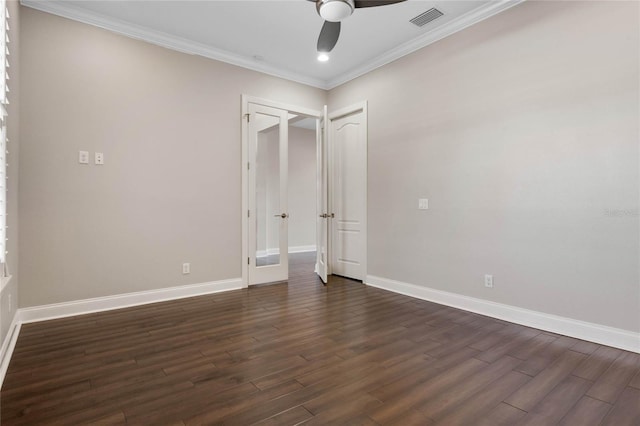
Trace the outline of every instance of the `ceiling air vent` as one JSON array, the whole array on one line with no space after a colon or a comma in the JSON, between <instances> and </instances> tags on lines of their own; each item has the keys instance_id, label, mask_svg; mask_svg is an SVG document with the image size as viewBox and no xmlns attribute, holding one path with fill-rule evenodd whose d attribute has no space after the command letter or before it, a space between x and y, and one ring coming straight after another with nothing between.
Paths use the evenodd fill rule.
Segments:
<instances>
[{"instance_id":1,"label":"ceiling air vent","mask_svg":"<svg viewBox=\"0 0 640 426\"><path fill-rule=\"evenodd\" d=\"M442 12L435 8L432 8L417 16L409 21L419 27L422 27L436 19L444 15Z\"/></svg>"}]
</instances>

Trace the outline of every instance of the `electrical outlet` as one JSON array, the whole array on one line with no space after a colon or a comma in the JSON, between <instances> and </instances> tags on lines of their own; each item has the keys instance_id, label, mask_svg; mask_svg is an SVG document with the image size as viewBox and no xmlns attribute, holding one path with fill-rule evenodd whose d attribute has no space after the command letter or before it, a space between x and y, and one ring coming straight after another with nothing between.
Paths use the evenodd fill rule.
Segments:
<instances>
[{"instance_id":1,"label":"electrical outlet","mask_svg":"<svg viewBox=\"0 0 640 426\"><path fill-rule=\"evenodd\" d=\"M95 152L95 156L94 161L96 165L104 165L104 154L100 152Z\"/></svg>"},{"instance_id":2,"label":"electrical outlet","mask_svg":"<svg viewBox=\"0 0 640 426\"><path fill-rule=\"evenodd\" d=\"M190 274L190 263L183 263L182 268L182 273L185 274Z\"/></svg>"},{"instance_id":3,"label":"electrical outlet","mask_svg":"<svg viewBox=\"0 0 640 426\"><path fill-rule=\"evenodd\" d=\"M485 287L489 288L493 288L493 276L491 275L485 275Z\"/></svg>"},{"instance_id":4,"label":"electrical outlet","mask_svg":"<svg viewBox=\"0 0 640 426\"><path fill-rule=\"evenodd\" d=\"M428 199L419 199L418 202L418 209L421 210L428 210L429 208L429 204Z\"/></svg>"}]
</instances>

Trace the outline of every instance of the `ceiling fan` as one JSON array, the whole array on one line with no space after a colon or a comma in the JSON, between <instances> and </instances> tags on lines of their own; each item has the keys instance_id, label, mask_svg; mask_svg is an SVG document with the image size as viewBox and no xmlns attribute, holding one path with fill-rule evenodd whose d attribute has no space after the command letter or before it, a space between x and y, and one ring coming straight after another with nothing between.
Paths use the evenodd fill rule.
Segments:
<instances>
[{"instance_id":1,"label":"ceiling fan","mask_svg":"<svg viewBox=\"0 0 640 426\"><path fill-rule=\"evenodd\" d=\"M318 52L327 53L331 51L335 46L339 37L341 26L341 21L350 16L356 8L361 8L383 6L402 2L407 0L308 0L316 3L316 9L319 15L325 20L318 39L317 48Z\"/></svg>"}]
</instances>

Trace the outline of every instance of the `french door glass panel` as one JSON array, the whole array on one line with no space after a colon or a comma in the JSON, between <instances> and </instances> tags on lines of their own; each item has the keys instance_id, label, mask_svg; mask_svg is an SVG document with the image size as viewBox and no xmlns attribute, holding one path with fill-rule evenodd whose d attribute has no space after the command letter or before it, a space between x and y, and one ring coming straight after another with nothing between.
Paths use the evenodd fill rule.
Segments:
<instances>
[{"instance_id":1,"label":"french door glass panel","mask_svg":"<svg viewBox=\"0 0 640 426\"><path fill-rule=\"evenodd\" d=\"M250 157L250 205L249 238L250 258L249 283L254 284L286 280L288 276L288 257L287 166L288 123L286 111L250 103L249 139Z\"/></svg>"},{"instance_id":2,"label":"french door glass panel","mask_svg":"<svg viewBox=\"0 0 640 426\"><path fill-rule=\"evenodd\" d=\"M256 120L263 121L266 127L258 132L257 137L256 162L256 218L256 235L257 239L256 250L256 266L260 267L280 264L279 236L281 224L280 192L279 135L280 137L279 118L257 113Z\"/></svg>"}]
</instances>

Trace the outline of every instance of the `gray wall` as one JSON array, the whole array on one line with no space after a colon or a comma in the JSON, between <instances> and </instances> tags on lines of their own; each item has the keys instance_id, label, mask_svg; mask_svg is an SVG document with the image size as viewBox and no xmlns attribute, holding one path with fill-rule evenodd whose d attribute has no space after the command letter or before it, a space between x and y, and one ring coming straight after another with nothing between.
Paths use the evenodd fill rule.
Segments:
<instances>
[{"instance_id":1,"label":"gray wall","mask_svg":"<svg viewBox=\"0 0 640 426\"><path fill-rule=\"evenodd\" d=\"M326 101L327 92L215 61L172 51L24 7L21 16L22 60L22 142L20 180L20 306L30 306L241 277L241 93L321 110ZM77 164L78 150L105 152L105 166ZM181 275L181 263L191 262L191 275Z\"/></svg>"},{"instance_id":2,"label":"gray wall","mask_svg":"<svg viewBox=\"0 0 640 426\"><path fill-rule=\"evenodd\" d=\"M527 2L329 92L329 104L331 111L364 99L369 101L368 274L628 330L640 332L639 227L638 207L639 191L639 17L638 2ZM417 211L417 198L430 198L430 211ZM494 274L494 289L484 288L483 274Z\"/></svg>"},{"instance_id":3,"label":"gray wall","mask_svg":"<svg viewBox=\"0 0 640 426\"><path fill-rule=\"evenodd\" d=\"M18 254L18 194L19 148L20 134L19 130L20 120L20 100L19 96L20 80L20 39L19 35L20 21L20 7L17 0L8 0L7 5L10 16L9 24L10 28L9 36L10 40L9 98L7 130L9 142L7 146L10 153L7 158L8 165L7 174L8 178L7 186L8 190L7 197L7 236L8 240L7 245L7 263L12 279L0 294L0 342L4 342L18 305L18 277L19 273ZM11 299L11 306L9 306L9 295Z\"/></svg>"},{"instance_id":4,"label":"gray wall","mask_svg":"<svg viewBox=\"0 0 640 426\"><path fill-rule=\"evenodd\" d=\"M289 247L314 246L316 242L316 133L317 131L289 126L289 205Z\"/></svg>"}]
</instances>

